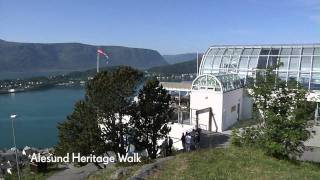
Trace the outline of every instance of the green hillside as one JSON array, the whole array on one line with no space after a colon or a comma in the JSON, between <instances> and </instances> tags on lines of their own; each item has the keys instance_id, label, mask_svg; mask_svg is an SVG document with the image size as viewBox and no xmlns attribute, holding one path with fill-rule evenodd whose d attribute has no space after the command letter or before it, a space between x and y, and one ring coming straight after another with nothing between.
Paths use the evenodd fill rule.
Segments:
<instances>
[{"instance_id":1,"label":"green hillside","mask_svg":"<svg viewBox=\"0 0 320 180\"><path fill-rule=\"evenodd\" d=\"M288 179L292 180L311 179L318 180L320 177L320 164L304 163L294 163L283 160L278 160L265 155L260 151L247 148L228 148L226 149L209 149L197 151L190 153L185 153L177 155L174 159L165 163L163 167L147 179L158 179L162 180L173 179L200 179L198 180L207 179L230 179L249 180L253 179L262 180L275 180L279 179L284 180Z\"/></svg>"},{"instance_id":2,"label":"green hillside","mask_svg":"<svg viewBox=\"0 0 320 180\"><path fill-rule=\"evenodd\" d=\"M169 55L163 55L164 59L170 64L174 64L188 61L192 59L196 59L197 53L187 53L183 54ZM199 56L201 56L200 54Z\"/></svg>"},{"instance_id":3,"label":"green hillside","mask_svg":"<svg viewBox=\"0 0 320 180\"><path fill-rule=\"evenodd\" d=\"M195 59L190 61L185 62L168 65L161 66L155 67L148 69L149 72L161 73L174 74L183 74L192 73L196 73L196 69L197 64Z\"/></svg>"}]
</instances>

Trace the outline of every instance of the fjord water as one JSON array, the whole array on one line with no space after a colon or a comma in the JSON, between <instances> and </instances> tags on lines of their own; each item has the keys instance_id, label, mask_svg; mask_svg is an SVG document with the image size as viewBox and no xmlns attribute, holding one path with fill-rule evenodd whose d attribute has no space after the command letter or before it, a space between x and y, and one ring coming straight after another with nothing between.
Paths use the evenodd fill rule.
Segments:
<instances>
[{"instance_id":1,"label":"fjord water","mask_svg":"<svg viewBox=\"0 0 320 180\"><path fill-rule=\"evenodd\" d=\"M33 91L11 94L0 94L0 148L9 148L13 147L12 132L10 116L11 113L15 113L19 116L14 121L17 146L21 148L27 145L30 146L42 148L47 147L52 147L57 144L58 134L57 126L59 122L65 121L67 115L69 115L73 110L74 104L79 100L84 99L84 89L72 88L55 88L51 89L38 91Z\"/></svg>"}]
</instances>

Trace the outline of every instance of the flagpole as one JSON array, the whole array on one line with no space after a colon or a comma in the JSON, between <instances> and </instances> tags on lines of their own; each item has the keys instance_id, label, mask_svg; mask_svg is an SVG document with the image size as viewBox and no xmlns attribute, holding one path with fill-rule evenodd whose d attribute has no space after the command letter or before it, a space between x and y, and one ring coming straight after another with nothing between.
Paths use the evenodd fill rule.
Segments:
<instances>
[{"instance_id":1,"label":"flagpole","mask_svg":"<svg viewBox=\"0 0 320 180\"><path fill-rule=\"evenodd\" d=\"M99 53L97 53L97 73L99 73Z\"/></svg>"},{"instance_id":2,"label":"flagpole","mask_svg":"<svg viewBox=\"0 0 320 180\"><path fill-rule=\"evenodd\" d=\"M197 53L197 77L199 72L198 71L198 50Z\"/></svg>"}]
</instances>

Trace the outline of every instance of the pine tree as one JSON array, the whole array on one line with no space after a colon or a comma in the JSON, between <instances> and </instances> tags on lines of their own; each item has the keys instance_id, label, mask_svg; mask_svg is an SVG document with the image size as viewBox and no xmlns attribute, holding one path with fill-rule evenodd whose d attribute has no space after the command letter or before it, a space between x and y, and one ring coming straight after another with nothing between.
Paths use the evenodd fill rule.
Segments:
<instances>
[{"instance_id":1,"label":"pine tree","mask_svg":"<svg viewBox=\"0 0 320 180\"><path fill-rule=\"evenodd\" d=\"M86 94L86 99L93 105L96 110L98 121L102 126L102 136L106 143L106 145L109 149L109 150L122 155L126 153L126 137L128 133L128 120L123 119L129 114L129 108L133 102L133 98L142 76L140 72L129 67L121 67L111 72L104 71L96 75L92 81L88 84Z\"/></svg>"},{"instance_id":2,"label":"pine tree","mask_svg":"<svg viewBox=\"0 0 320 180\"><path fill-rule=\"evenodd\" d=\"M72 114L68 116L66 121L61 123L58 125L59 135L59 140L58 144L55 149L57 154L62 155L66 155L66 153L80 153L84 156L92 154L97 155L101 155L105 151L104 142L100 135L101 133L99 126L98 128L97 117L94 109L87 101L80 101L75 104L75 108Z\"/></svg>"},{"instance_id":3,"label":"pine tree","mask_svg":"<svg viewBox=\"0 0 320 180\"><path fill-rule=\"evenodd\" d=\"M170 106L170 96L164 88L160 84L159 86L159 81L153 79L146 82L142 90L140 90L138 97L138 102L132 106L130 124L132 128L133 137L134 145L140 149L147 149L150 158L154 159L156 157L158 149L157 141L165 137L169 133L170 129L167 125L169 121L172 114L173 110Z\"/></svg>"}]
</instances>

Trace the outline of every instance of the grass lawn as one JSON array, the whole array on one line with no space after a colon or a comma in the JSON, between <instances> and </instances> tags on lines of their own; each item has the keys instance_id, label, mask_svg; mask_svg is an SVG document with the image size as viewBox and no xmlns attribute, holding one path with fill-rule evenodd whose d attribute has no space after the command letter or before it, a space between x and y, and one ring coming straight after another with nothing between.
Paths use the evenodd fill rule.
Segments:
<instances>
[{"instance_id":1,"label":"grass lawn","mask_svg":"<svg viewBox=\"0 0 320 180\"><path fill-rule=\"evenodd\" d=\"M125 180L134 175L134 174L140 167L144 165L143 163L135 163L133 164L118 164L105 168L107 169L100 170L97 172L89 176L88 180L110 180L112 176L116 171L117 170L124 167L128 168L128 169L127 173L123 176L121 176L119 180Z\"/></svg>"},{"instance_id":2,"label":"grass lawn","mask_svg":"<svg viewBox=\"0 0 320 180\"><path fill-rule=\"evenodd\" d=\"M295 179L299 180L306 179L311 179L320 180L320 164L304 163L295 164L284 160L278 160L264 155L261 151L248 148L238 148L233 147L225 149L206 149L189 153L183 153L176 156L175 159L166 162L163 167L147 179L158 179L162 180L175 179L231 179L241 179L245 180L254 179L272 180L283 179Z\"/></svg>"}]
</instances>

